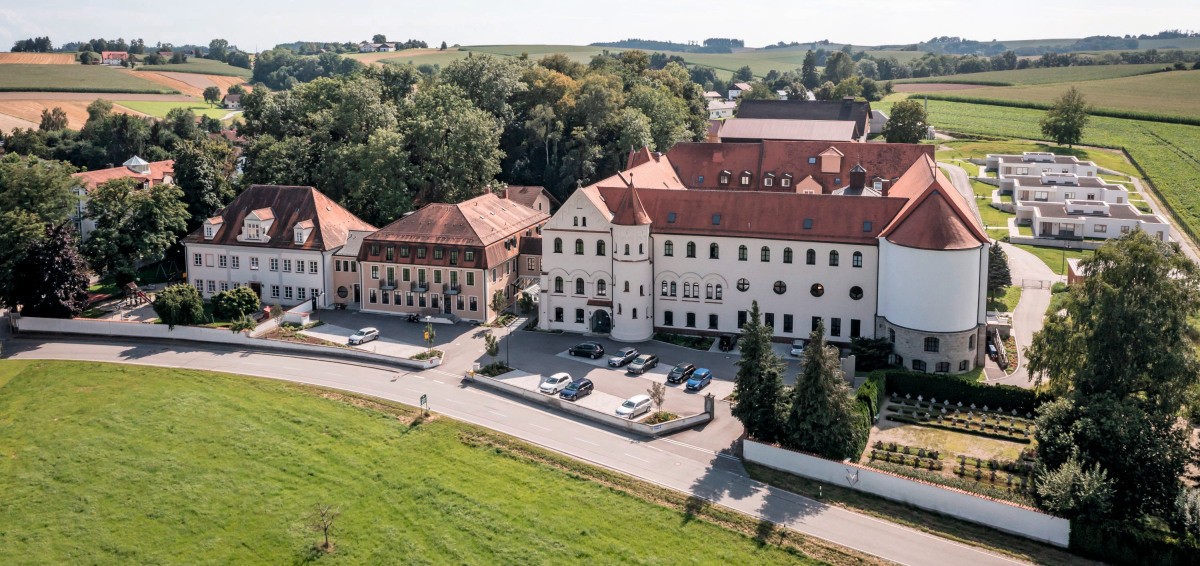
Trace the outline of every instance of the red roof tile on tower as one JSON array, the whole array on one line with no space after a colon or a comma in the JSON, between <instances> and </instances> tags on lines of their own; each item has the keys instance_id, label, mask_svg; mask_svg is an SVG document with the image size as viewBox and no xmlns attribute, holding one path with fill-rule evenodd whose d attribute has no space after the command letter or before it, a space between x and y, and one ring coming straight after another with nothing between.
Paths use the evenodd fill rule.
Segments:
<instances>
[{"instance_id":1,"label":"red roof tile on tower","mask_svg":"<svg viewBox=\"0 0 1200 566\"><path fill-rule=\"evenodd\" d=\"M944 176L930 157L925 156L910 167L890 189L889 195L908 199L905 206L880 235L895 244L922 249L971 249L990 242L965 199Z\"/></svg>"},{"instance_id":2,"label":"red roof tile on tower","mask_svg":"<svg viewBox=\"0 0 1200 566\"><path fill-rule=\"evenodd\" d=\"M636 188L631 188L625 192L614 212L612 222L619 225L643 225L650 224L651 220L645 209L639 196Z\"/></svg>"}]
</instances>

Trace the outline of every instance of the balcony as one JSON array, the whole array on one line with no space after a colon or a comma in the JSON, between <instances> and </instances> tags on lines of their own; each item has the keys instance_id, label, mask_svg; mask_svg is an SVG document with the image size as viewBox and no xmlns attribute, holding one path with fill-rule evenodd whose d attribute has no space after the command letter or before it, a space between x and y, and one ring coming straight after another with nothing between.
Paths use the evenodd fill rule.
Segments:
<instances>
[{"instance_id":1,"label":"balcony","mask_svg":"<svg viewBox=\"0 0 1200 566\"><path fill-rule=\"evenodd\" d=\"M410 288L412 292L423 293L428 291L429 285L427 281L413 281Z\"/></svg>"},{"instance_id":2,"label":"balcony","mask_svg":"<svg viewBox=\"0 0 1200 566\"><path fill-rule=\"evenodd\" d=\"M442 294L447 295L457 295L461 293L462 289L460 284L443 284Z\"/></svg>"},{"instance_id":3,"label":"balcony","mask_svg":"<svg viewBox=\"0 0 1200 566\"><path fill-rule=\"evenodd\" d=\"M397 286L397 282L394 280L388 280L380 280L380 290L394 290Z\"/></svg>"}]
</instances>

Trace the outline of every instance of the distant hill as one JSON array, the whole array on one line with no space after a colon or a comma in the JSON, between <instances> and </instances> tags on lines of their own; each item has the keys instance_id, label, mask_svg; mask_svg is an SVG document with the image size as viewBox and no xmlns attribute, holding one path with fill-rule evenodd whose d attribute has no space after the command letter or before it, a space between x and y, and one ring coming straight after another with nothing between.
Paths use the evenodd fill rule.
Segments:
<instances>
[{"instance_id":1,"label":"distant hill","mask_svg":"<svg viewBox=\"0 0 1200 566\"><path fill-rule=\"evenodd\" d=\"M713 38L705 39L702 44L685 44L666 41L636 39L632 38L615 42L601 42L589 44L590 46L645 50L650 51L669 51L695 53L732 53L733 49L745 47L743 40L726 38Z\"/></svg>"}]
</instances>

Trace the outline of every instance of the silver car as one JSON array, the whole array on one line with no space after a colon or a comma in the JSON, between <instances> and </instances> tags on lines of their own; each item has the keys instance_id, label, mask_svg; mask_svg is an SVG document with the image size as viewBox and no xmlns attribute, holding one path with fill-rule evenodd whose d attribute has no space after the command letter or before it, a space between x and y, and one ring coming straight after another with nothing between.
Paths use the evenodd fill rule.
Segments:
<instances>
[{"instance_id":1,"label":"silver car","mask_svg":"<svg viewBox=\"0 0 1200 566\"><path fill-rule=\"evenodd\" d=\"M631 419L650 411L652 407L652 400L646 395L638 395L625 400L616 410L616 415Z\"/></svg>"},{"instance_id":2,"label":"silver car","mask_svg":"<svg viewBox=\"0 0 1200 566\"><path fill-rule=\"evenodd\" d=\"M349 345L359 345L379 338L379 330L373 327L367 327L359 330L349 337L348 341Z\"/></svg>"},{"instance_id":3,"label":"silver car","mask_svg":"<svg viewBox=\"0 0 1200 566\"><path fill-rule=\"evenodd\" d=\"M551 395L557 394L567 387L572 381L571 375L565 373L557 373L543 378L539 386L539 392Z\"/></svg>"}]
</instances>

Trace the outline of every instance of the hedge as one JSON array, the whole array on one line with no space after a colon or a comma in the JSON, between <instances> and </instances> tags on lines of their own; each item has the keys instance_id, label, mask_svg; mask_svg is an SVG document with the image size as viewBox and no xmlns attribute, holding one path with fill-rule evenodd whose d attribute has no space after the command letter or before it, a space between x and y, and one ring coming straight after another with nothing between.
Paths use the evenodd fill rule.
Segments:
<instances>
[{"instance_id":1,"label":"hedge","mask_svg":"<svg viewBox=\"0 0 1200 566\"><path fill-rule=\"evenodd\" d=\"M967 381L958 377L934 374L899 371L889 371L885 373L886 379L886 393L900 396L909 395L914 399L919 395L927 399L933 398L945 401L962 402L966 407L973 403L980 407L987 405L992 411L998 408L1008 411L1015 409L1021 414L1034 413L1042 403L1052 399L1049 395L1039 394L1032 390L1008 385L987 385L979 382Z\"/></svg>"},{"instance_id":2,"label":"hedge","mask_svg":"<svg viewBox=\"0 0 1200 566\"><path fill-rule=\"evenodd\" d=\"M924 99L1018 108L1041 110L1049 110L1053 105L1049 103L1000 99L982 98L935 93L923 94L925 93L910 95L910 99ZM1089 108L1088 114L1098 116L1188 125L1200 125L1200 118L1124 110L1097 108Z\"/></svg>"},{"instance_id":3,"label":"hedge","mask_svg":"<svg viewBox=\"0 0 1200 566\"><path fill-rule=\"evenodd\" d=\"M1111 564L1137 566L1148 564L1167 566L1197 564L1200 559L1200 542L1193 538L1182 539L1168 534L1141 530L1132 526L1111 527L1075 519L1071 521L1069 550L1082 556L1104 561Z\"/></svg>"}]
</instances>

